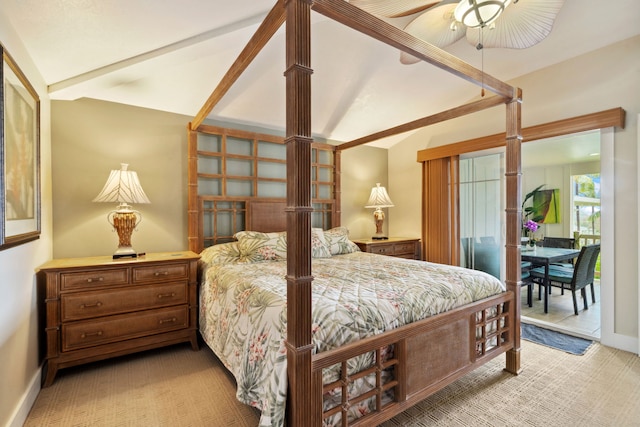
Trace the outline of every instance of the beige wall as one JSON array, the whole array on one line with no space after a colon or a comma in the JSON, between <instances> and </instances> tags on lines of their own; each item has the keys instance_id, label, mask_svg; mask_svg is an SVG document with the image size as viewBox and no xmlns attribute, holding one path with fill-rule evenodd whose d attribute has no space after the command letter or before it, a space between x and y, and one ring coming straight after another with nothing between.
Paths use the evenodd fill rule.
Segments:
<instances>
[{"instance_id":1,"label":"beige wall","mask_svg":"<svg viewBox=\"0 0 640 427\"><path fill-rule=\"evenodd\" d=\"M342 188L342 225L348 227L350 238L370 238L376 231L373 215L373 210L364 208L372 188L379 182L388 189L387 173L387 150L385 149L363 146L359 146L342 152L341 184ZM383 231L387 232L389 223L393 220L394 208L385 208L385 218ZM389 193L391 200L395 202L395 194Z\"/></svg>"},{"instance_id":2,"label":"beige wall","mask_svg":"<svg viewBox=\"0 0 640 427\"><path fill-rule=\"evenodd\" d=\"M615 322L615 334L638 338L638 237L637 132L637 115L640 111L640 36L524 76L510 83L523 89L522 123L524 127L622 106L627 113L625 130L615 129L614 167L615 171ZM417 152L423 149L505 131L505 107L497 107L487 111L427 128L414 134L389 150L389 190L396 204L393 220L390 224L390 233L397 235L419 234L421 223L421 165L416 162Z\"/></svg>"},{"instance_id":3,"label":"beige wall","mask_svg":"<svg viewBox=\"0 0 640 427\"><path fill-rule=\"evenodd\" d=\"M139 252L169 251L187 249L187 127L190 117L97 100L84 99L76 101L52 101L53 186L54 258L106 255L113 253L117 246L117 236L107 222L107 214L115 208L115 204L93 203L92 199L98 194L112 169L119 169L121 163L128 163L131 170L135 170L151 203L133 206L143 214L143 221L132 237L132 245ZM363 208L371 189L377 181L386 185L387 169L387 150L370 147L359 147L343 153L342 190L342 225L349 227L352 237L363 237L375 232L371 210ZM264 129L250 128L262 132L270 132ZM230 124L216 123L225 127Z\"/></svg>"},{"instance_id":4,"label":"beige wall","mask_svg":"<svg viewBox=\"0 0 640 427\"><path fill-rule=\"evenodd\" d=\"M51 214L51 191L50 168L51 159L50 126L50 105L45 84L10 23L3 14L0 7L0 41L19 66L39 95L41 103L41 120L40 124L41 138L41 235L40 239L15 247L0 251L0 326L0 396L0 425L19 426L25 418L37 395L40 384L40 375L38 355L38 331L37 294L34 273L36 268L51 258L52 233Z\"/></svg>"},{"instance_id":5,"label":"beige wall","mask_svg":"<svg viewBox=\"0 0 640 427\"><path fill-rule=\"evenodd\" d=\"M114 253L118 243L117 235L107 221L107 215L117 204L92 202L104 185L111 169L120 169L120 163L129 163L129 169L137 172L141 184L151 203L133 206L142 213L143 220L132 236L132 245L138 252L151 252L181 250L187 250L187 184L186 136L189 117L103 101L84 99L76 101L52 101L52 145L54 252L54 258L107 255Z\"/></svg>"}]
</instances>

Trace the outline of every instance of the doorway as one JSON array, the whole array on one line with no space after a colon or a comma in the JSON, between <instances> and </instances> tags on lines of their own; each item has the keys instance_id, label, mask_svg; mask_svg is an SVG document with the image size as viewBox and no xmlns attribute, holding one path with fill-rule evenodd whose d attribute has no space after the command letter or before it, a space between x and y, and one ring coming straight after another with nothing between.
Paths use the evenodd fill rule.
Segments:
<instances>
[{"instance_id":1,"label":"doorway","mask_svg":"<svg viewBox=\"0 0 640 427\"><path fill-rule=\"evenodd\" d=\"M616 285L615 250L616 246L615 235L616 202L614 182L615 170L614 141L617 128L624 128L624 111L621 107L590 114L524 128L522 133L527 135L522 142L539 141L543 138L561 137L568 134L576 134L587 131L600 131L600 162L602 194L601 229L601 284L607 284L601 287L601 342L606 345L635 352L638 347L638 339L616 332ZM488 149L499 149L505 146L505 133L491 135L450 144L446 150L440 146L419 151L417 160L425 165L435 160L445 159L468 154L479 142ZM449 244L459 244L459 235L455 229L455 238ZM548 159L556 154L552 151L544 153ZM458 227L458 221L453 221L454 226ZM457 252L454 259L458 260ZM430 219L425 215L425 220Z\"/></svg>"},{"instance_id":2,"label":"doorway","mask_svg":"<svg viewBox=\"0 0 640 427\"><path fill-rule=\"evenodd\" d=\"M504 149L464 154L460 158L460 207L461 265L484 271L504 280L505 274L501 261L504 257ZM559 190L561 200L560 217L556 223L541 224L537 237L572 237L576 226L576 201L573 196L574 176L606 173L601 166L601 130L596 130L529 142L522 145L522 195L527 193L542 184L549 190ZM538 299L537 288L534 294L534 307L529 308L526 303L526 292L522 296L522 317L524 321L590 339L600 340L603 314L602 309L602 298L599 278L596 284L596 304L592 303L589 296L589 310L583 310L581 306L578 316L574 314L571 293L553 289L548 313L544 313L542 301ZM607 195L603 194L604 204L608 203ZM607 186L601 186L601 192Z\"/></svg>"},{"instance_id":3,"label":"doorway","mask_svg":"<svg viewBox=\"0 0 640 427\"><path fill-rule=\"evenodd\" d=\"M580 236L579 244L600 242L600 228L591 227L588 233L585 227L586 213L590 211L588 223L593 225L600 220L599 200L602 189L599 178L601 173L601 131L590 131L527 143L522 145L522 192L525 194L543 183L546 190L558 190L562 201L559 220L555 223L541 224L537 237L570 237ZM544 313L541 302L537 299L538 291L534 292L533 307L529 308L526 303L522 304L523 321L538 324L575 335L599 340L601 336L602 310L601 280L599 276L595 283L596 303L592 302L588 291L589 308L585 311L579 303L579 315L574 314L570 291L562 295L560 289L553 288L548 313ZM598 177L597 202L595 197L585 197L585 189L578 189L576 179L580 175L585 183L590 179L590 184L595 184L594 176ZM593 191L588 196L595 196L597 192ZM595 208L596 202L598 206L597 212Z\"/></svg>"}]
</instances>

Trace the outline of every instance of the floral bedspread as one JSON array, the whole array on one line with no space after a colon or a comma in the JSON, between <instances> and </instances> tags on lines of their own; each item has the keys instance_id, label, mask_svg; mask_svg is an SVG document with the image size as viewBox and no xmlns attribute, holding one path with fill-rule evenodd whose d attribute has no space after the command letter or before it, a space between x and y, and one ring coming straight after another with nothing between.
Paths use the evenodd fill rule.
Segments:
<instances>
[{"instance_id":1,"label":"floral bedspread","mask_svg":"<svg viewBox=\"0 0 640 427\"><path fill-rule=\"evenodd\" d=\"M504 287L500 281L485 273L458 267L357 252L312 260L313 287L312 298L313 335L314 351L320 352L473 302L504 291ZM237 398L242 402L258 408L261 412L260 426L280 426L284 424L287 386L286 349L284 343L286 336L286 260L253 263L215 264L207 266L200 289L200 330L205 341L234 376L237 382Z\"/></svg>"}]
</instances>

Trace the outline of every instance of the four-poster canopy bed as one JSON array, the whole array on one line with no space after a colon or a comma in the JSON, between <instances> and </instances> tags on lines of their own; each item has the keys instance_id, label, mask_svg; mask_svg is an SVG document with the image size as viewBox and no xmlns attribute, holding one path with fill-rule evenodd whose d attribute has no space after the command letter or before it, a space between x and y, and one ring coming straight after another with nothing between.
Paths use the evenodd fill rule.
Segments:
<instances>
[{"instance_id":1,"label":"four-poster canopy bed","mask_svg":"<svg viewBox=\"0 0 640 427\"><path fill-rule=\"evenodd\" d=\"M202 253L200 328L207 343L207 324L229 335L230 313L246 314L248 293L259 293L264 300L280 292L281 301L261 307L261 314L278 305L283 311L266 328L279 328L286 338L279 347L271 349L288 373L284 394L275 399L286 399L287 426L377 424L396 415L475 368L506 352L506 370L515 374L520 371L520 131L521 95L520 91L419 40L342 0L279 0L189 126L189 249ZM372 262L366 257L382 257L354 251L340 225L340 151L374 140L500 105L506 104L507 259L506 285L483 294L477 290L462 291L478 297L452 306L420 320L396 323L397 328L321 350L316 332L322 327L314 322L318 288L331 287L338 279L323 269L329 258L343 257L360 270L352 275L346 274L353 284ZM497 95L337 146L314 143L311 134L310 14L313 10L491 91ZM282 138L204 126L203 121L282 23L286 22L286 135ZM442 269L442 265L390 258L380 263L397 274L428 269ZM285 282L286 293L273 289L256 291L243 281L253 274L263 281L276 275ZM493 286L485 274L450 266L446 273L473 282L482 282L485 289ZM257 164L284 164L286 176L255 178ZM257 247L261 249L251 254L259 260L282 260L282 270L277 270L276 263L257 262L272 271L254 272L247 269L253 260L244 253ZM214 280L220 287L226 275L243 284L232 296L225 294L228 288L206 291ZM222 304L223 298L239 298L238 306L210 317L208 303ZM261 335L260 342L247 347L252 354L244 365L266 357L260 345L268 339ZM237 160L249 163L251 178L242 177L226 166ZM285 197L258 197L263 186L284 186ZM366 399L371 409L365 417L352 421L353 408ZM264 405L261 423L282 424L284 416L264 412L273 402ZM228 195L226 188L234 181L246 183L246 195ZM242 140L249 149L240 153L229 147ZM230 368L239 354L220 359ZM363 392L355 390L357 382L372 382ZM218 192L208 196L203 188L208 185ZM213 159L215 167L203 166L205 158ZM326 242L329 253L323 253L320 242ZM337 398L338 404L327 403L328 396ZM230 259L230 268L219 266ZM246 377L237 380L240 389ZM283 152L273 148L280 143Z\"/></svg>"}]
</instances>

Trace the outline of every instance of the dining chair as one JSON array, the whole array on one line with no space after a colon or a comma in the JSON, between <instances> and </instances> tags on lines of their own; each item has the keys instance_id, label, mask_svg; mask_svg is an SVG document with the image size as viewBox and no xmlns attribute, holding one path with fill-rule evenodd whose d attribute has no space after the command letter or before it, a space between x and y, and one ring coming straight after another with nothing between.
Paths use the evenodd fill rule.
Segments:
<instances>
[{"instance_id":1,"label":"dining chair","mask_svg":"<svg viewBox=\"0 0 640 427\"><path fill-rule=\"evenodd\" d=\"M542 245L545 247L557 248L572 249L576 247L576 238L554 237L544 237ZM557 266L573 268L575 264L575 260L571 260L570 262L559 262L551 264ZM561 289L561 295L564 295L564 286Z\"/></svg>"},{"instance_id":2,"label":"dining chair","mask_svg":"<svg viewBox=\"0 0 640 427\"><path fill-rule=\"evenodd\" d=\"M571 249L575 248L575 238L553 237L547 237L545 236L543 240L543 246L546 247L560 248Z\"/></svg>"},{"instance_id":3,"label":"dining chair","mask_svg":"<svg viewBox=\"0 0 640 427\"><path fill-rule=\"evenodd\" d=\"M544 237L542 245L545 247L557 248L572 249L576 247L576 238L554 237ZM574 261L572 260L571 262L559 263L553 263L554 265L558 265L564 267L574 267Z\"/></svg>"},{"instance_id":4,"label":"dining chair","mask_svg":"<svg viewBox=\"0 0 640 427\"><path fill-rule=\"evenodd\" d=\"M588 309L586 287L590 285L592 297L592 302L596 303L594 283L595 269L598 256L600 252L600 244L583 245L574 267L563 267L552 265L549 266L549 270L548 283L545 283L545 272L544 267L537 267L530 270L533 281L543 287L547 285L564 288L571 290L573 299L574 313L578 315L576 292L580 289L584 304L584 310Z\"/></svg>"},{"instance_id":5,"label":"dining chair","mask_svg":"<svg viewBox=\"0 0 640 427\"><path fill-rule=\"evenodd\" d=\"M532 308L533 304L533 288L535 284L531 275L530 271L533 267L532 263L528 261L521 261L521 287L527 286L527 305Z\"/></svg>"}]
</instances>

